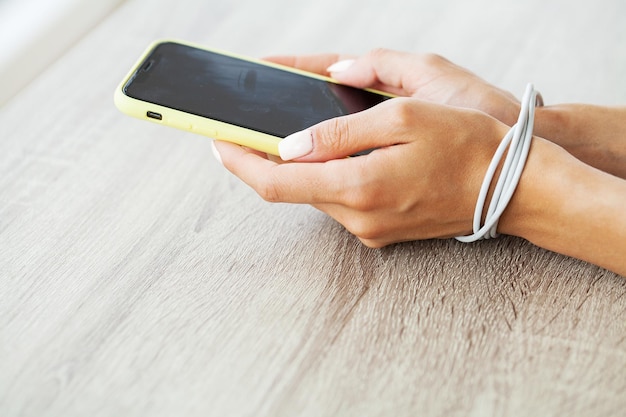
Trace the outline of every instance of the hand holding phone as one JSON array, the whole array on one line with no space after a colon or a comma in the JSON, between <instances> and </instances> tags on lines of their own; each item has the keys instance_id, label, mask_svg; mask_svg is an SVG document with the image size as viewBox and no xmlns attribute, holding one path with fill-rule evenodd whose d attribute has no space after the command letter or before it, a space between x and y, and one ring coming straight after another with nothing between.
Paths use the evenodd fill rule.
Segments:
<instances>
[{"instance_id":1,"label":"hand holding phone","mask_svg":"<svg viewBox=\"0 0 626 417\"><path fill-rule=\"evenodd\" d=\"M358 112L373 106L391 97L389 94L372 90L365 90L339 84L330 78L296 69L206 48L179 41L162 41L151 44L115 91L115 104L123 112L132 116L242 145L278 156L278 144L284 137L328 119Z\"/></svg>"}]
</instances>

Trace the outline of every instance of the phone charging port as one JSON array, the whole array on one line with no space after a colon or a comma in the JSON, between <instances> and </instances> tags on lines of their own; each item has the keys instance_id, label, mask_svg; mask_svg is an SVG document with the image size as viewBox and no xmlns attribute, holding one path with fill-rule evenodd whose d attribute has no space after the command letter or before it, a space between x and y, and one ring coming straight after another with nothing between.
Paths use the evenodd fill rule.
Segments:
<instances>
[{"instance_id":1,"label":"phone charging port","mask_svg":"<svg viewBox=\"0 0 626 417\"><path fill-rule=\"evenodd\" d=\"M148 110L146 114L148 118L150 118L158 120L162 120L162 116L160 113L149 111Z\"/></svg>"}]
</instances>

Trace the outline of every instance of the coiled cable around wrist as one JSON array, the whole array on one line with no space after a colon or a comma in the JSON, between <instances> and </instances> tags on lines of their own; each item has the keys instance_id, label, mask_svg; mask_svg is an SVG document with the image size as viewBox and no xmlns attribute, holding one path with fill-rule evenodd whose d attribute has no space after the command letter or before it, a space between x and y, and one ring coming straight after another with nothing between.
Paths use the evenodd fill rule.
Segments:
<instances>
[{"instance_id":1,"label":"coiled cable around wrist","mask_svg":"<svg viewBox=\"0 0 626 417\"><path fill-rule=\"evenodd\" d=\"M518 184L527 159L533 135L535 107L543 105L542 97L534 88L532 84L528 84L521 102L521 108L517 123L512 127L502 140L494 155L484 178L479 194L473 218L473 234L466 236L457 236L457 240L467 243L483 239L498 237L497 228L500 217L506 208L512 197ZM508 146L508 151L505 159L486 213L484 224L481 227L481 222L486 200L493 178Z\"/></svg>"}]
</instances>

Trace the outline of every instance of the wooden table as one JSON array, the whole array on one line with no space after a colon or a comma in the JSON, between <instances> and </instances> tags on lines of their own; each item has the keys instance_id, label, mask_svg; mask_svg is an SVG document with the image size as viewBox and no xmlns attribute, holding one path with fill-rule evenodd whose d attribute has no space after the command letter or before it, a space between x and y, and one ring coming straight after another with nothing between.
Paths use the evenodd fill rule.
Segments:
<instances>
[{"instance_id":1,"label":"wooden table","mask_svg":"<svg viewBox=\"0 0 626 417\"><path fill-rule=\"evenodd\" d=\"M626 3L619 1L394 1L257 1L129 0L121 5L0 109L0 416L502 416L613 416L626 414L626 279L600 268L540 249L520 239L506 238L467 245L449 239L395 245L379 250L368 249L336 223L311 207L266 203L213 160L208 139L128 118L113 108L113 89L146 45L155 38L180 38L254 56L279 53L343 52L362 53L375 46L439 53L520 96L527 81L533 81L548 103L575 101L612 104L626 103Z\"/></svg>"}]
</instances>

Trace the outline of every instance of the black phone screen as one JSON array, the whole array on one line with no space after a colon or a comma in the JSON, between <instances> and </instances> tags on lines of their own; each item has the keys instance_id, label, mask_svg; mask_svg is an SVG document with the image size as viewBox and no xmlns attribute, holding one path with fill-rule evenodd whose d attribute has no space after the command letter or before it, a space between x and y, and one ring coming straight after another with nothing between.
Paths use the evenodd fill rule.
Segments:
<instances>
[{"instance_id":1,"label":"black phone screen","mask_svg":"<svg viewBox=\"0 0 626 417\"><path fill-rule=\"evenodd\" d=\"M387 99L384 95L309 77L287 71L176 43L167 42L158 45L143 62L124 87L125 94L134 98L196 115L281 137L307 128L321 121L335 117L353 113L369 108Z\"/></svg>"}]
</instances>

